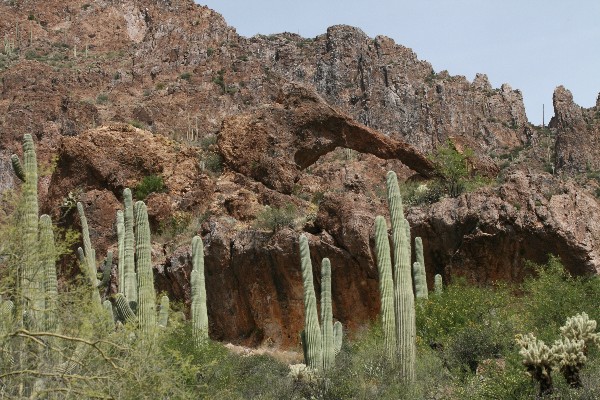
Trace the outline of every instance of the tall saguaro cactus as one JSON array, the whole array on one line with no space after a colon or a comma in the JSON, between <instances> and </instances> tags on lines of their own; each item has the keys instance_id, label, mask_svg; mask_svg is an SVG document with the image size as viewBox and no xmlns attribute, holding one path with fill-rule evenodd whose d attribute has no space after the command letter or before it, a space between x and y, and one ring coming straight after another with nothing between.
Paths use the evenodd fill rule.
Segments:
<instances>
[{"instance_id":1,"label":"tall saguaro cactus","mask_svg":"<svg viewBox=\"0 0 600 400\"><path fill-rule=\"evenodd\" d=\"M191 286L191 294L192 298L191 307L193 336L196 346L201 346L208 338L208 322L204 267L204 252L202 240L200 236L195 236L192 240L192 268L190 280Z\"/></svg>"},{"instance_id":2,"label":"tall saguaro cactus","mask_svg":"<svg viewBox=\"0 0 600 400\"><path fill-rule=\"evenodd\" d=\"M388 251L387 231L383 217L376 218L376 249L378 266L381 280L380 284L382 300L382 316L384 320L384 331L388 336L391 330L390 315L391 302L390 297L390 276L393 276L394 296L395 331L396 353L401 371L402 377L407 383L415 380L416 331L414 297L412 285L410 260L411 256L410 237L410 228L403 214L403 207L396 175L393 171L389 171L386 178L388 201L392 227L393 271L390 271L390 259ZM394 339L386 337L386 348L389 352Z\"/></svg>"},{"instance_id":3,"label":"tall saguaro cactus","mask_svg":"<svg viewBox=\"0 0 600 400\"><path fill-rule=\"evenodd\" d=\"M134 218L131 189L127 188L123 190L124 208L124 236L123 240L124 248L124 259L118 262L123 263L124 285L123 287L119 289L125 296L132 306L136 306L138 301L137 280L135 269L134 250Z\"/></svg>"},{"instance_id":4,"label":"tall saguaro cactus","mask_svg":"<svg viewBox=\"0 0 600 400\"><path fill-rule=\"evenodd\" d=\"M38 240L38 215L39 209L37 191L38 181L37 162L32 135L26 134L23 137L23 164L13 153L11 160L15 173L23 182L23 203L22 214L23 240L23 256L20 271L20 288L23 301L18 303L17 312L20 324L24 310L26 312L28 325L34 329L42 328L43 314L43 275L39 265L37 248Z\"/></svg>"},{"instance_id":5,"label":"tall saguaro cactus","mask_svg":"<svg viewBox=\"0 0 600 400\"><path fill-rule=\"evenodd\" d=\"M381 301L381 317L386 351L389 359L393 359L396 353L396 330L394 296L394 282L392 276L392 271L390 249L387 230L387 225L384 216L377 216L375 220L375 237L376 241L375 245L379 276L379 286Z\"/></svg>"},{"instance_id":6,"label":"tall saguaro cactus","mask_svg":"<svg viewBox=\"0 0 600 400\"><path fill-rule=\"evenodd\" d=\"M303 294L305 313L305 327L301 335L305 359L305 363L314 370L321 370L326 371L333 366L335 357L341 348L342 336L342 327L339 321L333 324L331 293L331 265L328 258L322 259L321 277L321 316L322 328L319 324L316 301L316 297L313 283L312 266L308 241L305 235L301 235L299 240L303 286Z\"/></svg>"},{"instance_id":7,"label":"tall saguaro cactus","mask_svg":"<svg viewBox=\"0 0 600 400\"><path fill-rule=\"evenodd\" d=\"M150 231L146 205L141 200L135 203L135 228L136 249L135 253L137 264L138 292L138 316L141 330L144 336L148 336L156 326L157 322L156 300L151 259Z\"/></svg>"},{"instance_id":8,"label":"tall saguaro cactus","mask_svg":"<svg viewBox=\"0 0 600 400\"><path fill-rule=\"evenodd\" d=\"M40 253L41 257L40 264L44 274L45 306L44 330L50 332L58 332L58 317L57 319L58 305L57 276L55 259L56 253L51 218L45 214L40 217L39 224L40 229L39 238Z\"/></svg>"}]
</instances>

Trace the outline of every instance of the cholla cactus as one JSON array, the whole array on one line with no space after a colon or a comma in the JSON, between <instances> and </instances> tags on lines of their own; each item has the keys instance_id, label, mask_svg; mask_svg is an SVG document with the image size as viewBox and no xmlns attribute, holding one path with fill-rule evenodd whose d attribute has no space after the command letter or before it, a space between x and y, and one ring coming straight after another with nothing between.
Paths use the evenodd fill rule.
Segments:
<instances>
[{"instance_id":1,"label":"cholla cactus","mask_svg":"<svg viewBox=\"0 0 600 400\"><path fill-rule=\"evenodd\" d=\"M590 342L600 346L600 334L596 332L597 323L595 320L591 320L585 312L568 318L565 325L560 328L562 336L568 339L575 340L580 340L584 341L584 347L583 352L587 355L588 345Z\"/></svg>"},{"instance_id":2,"label":"cholla cactus","mask_svg":"<svg viewBox=\"0 0 600 400\"><path fill-rule=\"evenodd\" d=\"M520 347L519 353L523 358L523 363L526 367L528 372L534 380L538 381L540 385L540 397L553 392L553 386L551 372L554 366L555 358L550 348L543 341L539 340L531 333L524 335L518 334L514 339Z\"/></svg>"},{"instance_id":3,"label":"cholla cactus","mask_svg":"<svg viewBox=\"0 0 600 400\"><path fill-rule=\"evenodd\" d=\"M571 387L581 387L580 372L587 360L586 353L588 343L600 344L600 335L595 332L597 324L595 320L590 320L586 313L581 313L567 319L565 325L560 328L562 337L554 343L552 347L545 345L543 341L537 340L533 334L517 335L516 341L521 347L519 352L523 357L523 363L532 377L540 383L540 396L544 395L552 392L552 385L551 370L557 368L563 375Z\"/></svg>"},{"instance_id":4,"label":"cholla cactus","mask_svg":"<svg viewBox=\"0 0 600 400\"><path fill-rule=\"evenodd\" d=\"M582 386L579 373L587 359L584 353L585 345L585 341L580 339L571 339L564 337L556 341L550 350L555 364L559 369L571 387L575 387L577 388Z\"/></svg>"}]
</instances>

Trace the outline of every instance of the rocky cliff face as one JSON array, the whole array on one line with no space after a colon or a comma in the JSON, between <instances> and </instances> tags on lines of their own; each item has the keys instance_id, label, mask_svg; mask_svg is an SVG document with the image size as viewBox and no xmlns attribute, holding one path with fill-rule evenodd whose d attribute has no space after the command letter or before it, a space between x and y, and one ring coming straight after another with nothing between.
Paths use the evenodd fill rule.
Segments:
<instances>
[{"instance_id":1,"label":"rocky cliff face","mask_svg":"<svg viewBox=\"0 0 600 400\"><path fill-rule=\"evenodd\" d=\"M405 140L423 151L429 152L449 138L461 139L476 149L500 152L523 144L527 141L528 125L521 94L506 84L499 89L493 89L485 75L479 73L472 83L460 76L451 76L445 71L436 74L429 63L419 60L413 51L395 43L392 39L382 36L370 38L357 28L346 26L332 26L325 34L309 40L290 34L252 38L250 48L271 64L270 68L290 80L313 85L328 102L345 110L359 122L388 134Z\"/></svg>"},{"instance_id":2,"label":"rocky cliff face","mask_svg":"<svg viewBox=\"0 0 600 400\"><path fill-rule=\"evenodd\" d=\"M572 273L592 273L600 269L598 204L593 196L575 184L544 173L524 161L500 170L491 155L511 157L524 147L525 154L546 155L546 148L539 150L537 131L528 124L520 92L507 85L493 89L483 73L472 80L435 71L412 51L385 37L370 38L357 28L337 25L312 40L289 34L242 38L217 13L188 1L69 1L0 3L0 32L10 44L0 56L0 112L0 191L16 187L7 161L25 132L33 133L46 174L40 185L44 210L66 226L76 225L70 200L83 200L98 255L116 244L114 221L124 187L135 187L146 175L161 175L167 188L146 198L155 239L153 251L157 287L174 299L189 300L189 243L193 234L201 234L205 243L211 337L255 345L267 340L281 346L295 346L302 323L302 292L297 241L301 230L308 235L315 267L324 256L332 260L334 316L351 329L378 315L377 272L373 252L372 223L377 214L387 215L383 182L386 171L394 169L402 180L420 180L437 175L426 154L450 139L458 150L475 149L474 167L489 177L499 176L498 183L455 198L407 209L413 235L423 236L429 281L438 272L448 280L459 274L481 283L502 279L519 280L527 273L525 260L544 262L547 252L558 254ZM555 116L550 124L556 135L556 164L563 171L598 170L596 108L583 110L574 104L569 92L559 87L554 96ZM295 209L292 224L274 231L255 224L264 207Z\"/></svg>"},{"instance_id":3,"label":"rocky cliff face","mask_svg":"<svg viewBox=\"0 0 600 400\"><path fill-rule=\"evenodd\" d=\"M548 126L556 130L555 164L556 168L568 173L579 173L592 172L600 170L600 94L596 106L586 110L574 103L572 93L560 85L554 92L553 97L554 115Z\"/></svg>"}]
</instances>

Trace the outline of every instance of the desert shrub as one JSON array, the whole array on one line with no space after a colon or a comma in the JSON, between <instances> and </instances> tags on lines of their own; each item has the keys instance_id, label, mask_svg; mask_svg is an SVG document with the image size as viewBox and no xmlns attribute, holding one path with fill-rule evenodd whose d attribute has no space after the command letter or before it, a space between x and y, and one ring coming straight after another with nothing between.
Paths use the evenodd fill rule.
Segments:
<instances>
[{"instance_id":1,"label":"desert shrub","mask_svg":"<svg viewBox=\"0 0 600 400\"><path fill-rule=\"evenodd\" d=\"M401 378L399 363L390 362L386 357L382 327L377 323L364 328L352 338L345 340L341 352L337 357L333 369L326 374L323 380L299 388L304 398L332 399L366 399L371 398L384 399L420 399L437 398L445 385L449 384L449 378L444 369L440 358L430 349L422 346L417 349L416 379L414 384L410 385L405 384Z\"/></svg>"},{"instance_id":2,"label":"desert shrub","mask_svg":"<svg viewBox=\"0 0 600 400\"><path fill-rule=\"evenodd\" d=\"M140 129L145 129L145 128L144 124L140 121L136 120L132 120L128 123L134 127Z\"/></svg>"},{"instance_id":3,"label":"desert shrub","mask_svg":"<svg viewBox=\"0 0 600 400\"><path fill-rule=\"evenodd\" d=\"M145 199L152 193L158 193L165 192L167 189L164 183L162 176L158 175L148 175L142 179L134 189L134 194L136 199L141 200Z\"/></svg>"},{"instance_id":4,"label":"desert shrub","mask_svg":"<svg viewBox=\"0 0 600 400\"><path fill-rule=\"evenodd\" d=\"M489 287L479 287L469 284L465 281L459 279L446 288L442 295L431 295L428 300L419 302L416 315L418 339L425 343L433 346L437 344L447 345L449 338L457 334L467 328L504 321L509 322L506 308L511 301L508 288L503 286Z\"/></svg>"},{"instance_id":5,"label":"desert shrub","mask_svg":"<svg viewBox=\"0 0 600 400\"><path fill-rule=\"evenodd\" d=\"M430 180L432 181L420 182L405 182L400 185L400 190L404 204L411 206L416 206L426 204L432 204L440 200L445 195L445 188L443 182L439 180Z\"/></svg>"},{"instance_id":6,"label":"desert shrub","mask_svg":"<svg viewBox=\"0 0 600 400\"><path fill-rule=\"evenodd\" d=\"M109 99L107 94L103 93L101 93L97 95L96 99L96 103L99 104L107 104Z\"/></svg>"},{"instance_id":7,"label":"desert shrub","mask_svg":"<svg viewBox=\"0 0 600 400\"><path fill-rule=\"evenodd\" d=\"M531 331L536 332L536 336L545 341L553 341L560 326L564 324L567 318L577 313L586 312L593 319L600 321L600 311L597 306L600 302L600 280L596 277L573 277L566 271L558 258L550 255L548 262L544 265L529 264L535 269L535 276L525 280L523 287L525 295L522 301L524 306L526 326L523 331L526 332Z\"/></svg>"},{"instance_id":8,"label":"desert shrub","mask_svg":"<svg viewBox=\"0 0 600 400\"><path fill-rule=\"evenodd\" d=\"M450 140L443 146L438 147L432 155L431 159L435 165L437 171L443 178L442 182L445 193L451 197L457 197L464 192L472 190L487 183L488 182L473 172L470 161L474 156L473 150L467 147L460 153Z\"/></svg>"},{"instance_id":9,"label":"desert shrub","mask_svg":"<svg viewBox=\"0 0 600 400\"><path fill-rule=\"evenodd\" d=\"M261 211L257 213L256 220L254 225L256 229L265 229L274 232L284 227L292 227L297 217L297 209L293 204L289 203L282 207L273 207L267 206Z\"/></svg>"},{"instance_id":10,"label":"desert shrub","mask_svg":"<svg viewBox=\"0 0 600 400\"><path fill-rule=\"evenodd\" d=\"M213 173L218 174L222 173L223 169L223 160L222 156L218 152L212 151L206 151L201 155L200 164L202 167L202 169Z\"/></svg>"}]
</instances>

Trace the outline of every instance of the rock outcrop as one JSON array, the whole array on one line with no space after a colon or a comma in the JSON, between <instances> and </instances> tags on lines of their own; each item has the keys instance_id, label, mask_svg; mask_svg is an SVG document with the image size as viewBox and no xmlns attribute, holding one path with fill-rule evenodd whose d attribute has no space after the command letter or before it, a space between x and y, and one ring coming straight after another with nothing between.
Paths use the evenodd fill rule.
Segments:
<instances>
[{"instance_id":1,"label":"rock outcrop","mask_svg":"<svg viewBox=\"0 0 600 400\"><path fill-rule=\"evenodd\" d=\"M284 193L291 194L294 185L299 179L300 171L315 163L320 157L332 151L337 147L349 148L362 153L372 154L382 159L398 159L407 166L425 177L432 177L434 173L433 163L411 146L386 136L358 123L328 104L312 91L297 85L286 85L282 89L278 104L264 107L256 112L234 116L225 120L218 136L219 149L228 165L238 172L262 182L269 187Z\"/></svg>"},{"instance_id":2,"label":"rock outcrop","mask_svg":"<svg viewBox=\"0 0 600 400\"><path fill-rule=\"evenodd\" d=\"M519 281L532 271L527 268L527 261L546 263L548 253L559 256L569 271L576 275L600 273L600 254L598 246L600 238L600 222L591 216L600 212L600 207L595 199L571 182L563 182L546 174L527 174L519 170L508 177L506 183L496 188L487 188L452 199L444 199L430 207L409 209L407 217L411 225L413 236L422 236L428 268L428 279L432 285L434 274L439 273L449 278L462 275L473 281L490 283L498 280Z\"/></svg>"},{"instance_id":3,"label":"rock outcrop","mask_svg":"<svg viewBox=\"0 0 600 400\"><path fill-rule=\"evenodd\" d=\"M560 85L554 90L553 99L554 115L548 126L556 130L555 165L557 169L570 173L582 173L600 170L600 104L586 110L574 103L572 93Z\"/></svg>"}]
</instances>

